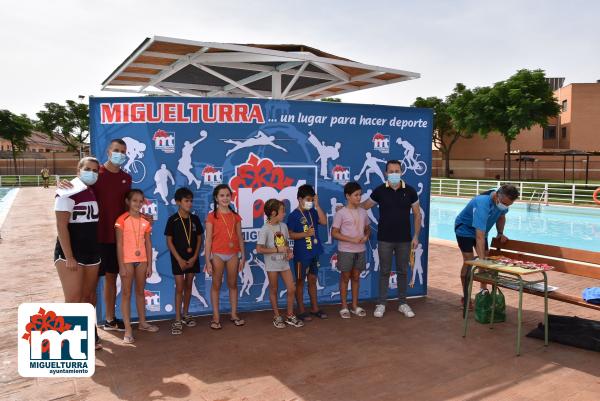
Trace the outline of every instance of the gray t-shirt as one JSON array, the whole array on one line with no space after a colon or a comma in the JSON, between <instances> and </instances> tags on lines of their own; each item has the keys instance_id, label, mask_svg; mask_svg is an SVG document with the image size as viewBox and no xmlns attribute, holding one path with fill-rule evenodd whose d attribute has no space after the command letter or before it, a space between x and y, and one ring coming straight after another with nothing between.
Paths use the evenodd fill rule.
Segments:
<instances>
[{"instance_id":1,"label":"gray t-shirt","mask_svg":"<svg viewBox=\"0 0 600 401\"><path fill-rule=\"evenodd\" d=\"M265 223L258 234L257 244L270 248L278 247L289 246L289 232L286 224L282 222L277 225L272 225L268 223ZM289 262L287 259L287 254L282 252L282 253L264 254L265 268L268 271L280 271L285 268L289 267Z\"/></svg>"}]
</instances>

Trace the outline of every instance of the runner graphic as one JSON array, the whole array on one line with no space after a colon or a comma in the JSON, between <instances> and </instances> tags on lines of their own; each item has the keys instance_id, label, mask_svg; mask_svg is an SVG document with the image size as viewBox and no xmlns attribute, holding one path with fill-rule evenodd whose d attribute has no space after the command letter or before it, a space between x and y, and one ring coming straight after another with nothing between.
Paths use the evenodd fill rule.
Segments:
<instances>
[{"instance_id":1,"label":"runner graphic","mask_svg":"<svg viewBox=\"0 0 600 401\"><path fill-rule=\"evenodd\" d=\"M226 157L235 152L241 149L246 148L257 146L271 146L282 151L287 152L286 149L274 143L276 137L272 135L268 136L259 130L255 136L242 141L243 140L238 140L228 139L223 142L230 144L234 144L235 146L226 152Z\"/></svg>"},{"instance_id":2,"label":"runner graphic","mask_svg":"<svg viewBox=\"0 0 600 401\"><path fill-rule=\"evenodd\" d=\"M165 205L169 205L167 198L169 191L168 184L169 179L173 185L175 185L175 181L170 171L167 169L165 164L161 164L161 167L156 172L154 176L156 187L153 194L159 194L163 201Z\"/></svg>"},{"instance_id":3,"label":"runner graphic","mask_svg":"<svg viewBox=\"0 0 600 401\"><path fill-rule=\"evenodd\" d=\"M185 141L182 151L182 155L178 162L177 170L183 174L188 180L188 186L192 183L196 184L197 189L199 189L201 185L201 180L195 177L192 172L193 167L192 162L192 158L191 156L195 146L206 139L208 135L206 131L202 130L200 133L200 138L194 142Z\"/></svg>"},{"instance_id":4,"label":"runner graphic","mask_svg":"<svg viewBox=\"0 0 600 401\"><path fill-rule=\"evenodd\" d=\"M409 285L411 288L414 287L416 275L418 274L419 280L420 285L423 285L423 270L422 263L421 259L423 252L422 244L420 242L415 250L414 257L414 266L412 266L412 277Z\"/></svg>"},{"instance_id":5,"label":"runner graphic","mask_svg":"<svg viewBox=\"0 0 600 401\"><path fill-rule=\"evenodd\" d=\"M243 270L239 274L242 284L240 291L239 298L243 297L244 291L248 295L250 295L250 290L254 282L253 275L251 269L252 265L256 266L254 253L250 253L248 258L245 263Z\"/></svg>"},{"instance_id":6,"label":"runner graphic","mask_svg":"<svg viewBox=\"0 0 600 401\"><path fill-rule=\"evenodd\" d=\"M321 142L313 133L309 131L308 141L314 146L320 156L314 162L320 162L320 175L325 179L331 179L328 175L328 161L331 160L333 161L339 158L339 151L341 147L341 142L336 142L334 146L325 145L325 142Z\"/></svg>"},{"instance_id":7,"label":"runner graphic","mask_svg":"<svg viewBox=\"0 0 600 401\"><path fill-rule=\"evenodd\" d=\"M157 270L156 264L157 260L158 252L153 246L152 248L152 273L150 277L146 279L146 282L150 284L156 284L160 283L162 279Z\"/></svg>"}]
</instances>

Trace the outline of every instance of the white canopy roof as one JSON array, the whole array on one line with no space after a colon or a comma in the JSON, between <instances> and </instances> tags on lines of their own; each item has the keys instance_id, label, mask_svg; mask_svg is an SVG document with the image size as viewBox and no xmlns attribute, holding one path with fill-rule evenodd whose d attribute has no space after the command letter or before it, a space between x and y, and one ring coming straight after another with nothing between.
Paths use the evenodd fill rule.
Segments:
<instances>
[{"instance_id":1,"label":"white canopy roof","mask_svg":"<svg viewBox=\"0 0 600 401\"><path fill-rule=\"evenodd\" d=\"M364 64L326 53L304 45L246 45L203 42L155 36L144 40L110 75L102 84L102 90L112 91L181 96L236 97L245 97L312 100L418 78L420 74L413 72Z\"/></svg>"}]
</instances>

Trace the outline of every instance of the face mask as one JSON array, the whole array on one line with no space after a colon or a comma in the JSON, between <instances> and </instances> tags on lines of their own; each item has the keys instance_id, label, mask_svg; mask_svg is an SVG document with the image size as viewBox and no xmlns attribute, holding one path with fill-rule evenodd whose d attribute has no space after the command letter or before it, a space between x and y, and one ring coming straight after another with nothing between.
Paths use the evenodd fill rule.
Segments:
<instances>
[{"instance_id":1,"label":"face mask","mask_svg":"<svg viewBox=\"0 0 600 401\"><path fill-rule=\"evenodd\" d=\"M124 163L127 157L126 155L118 152L111 152L111 156L110 159L111 163L115 165L120 166Z\"/></svg>"},{"instance_id":2,"label":"face mask","mask_svg":"<svg viewBox=\"0 0 600 401\"><path fill-rule=\"evenodd\" d=\"M305 202L304 203L304 208L305 210L309 210L312 209L313 205L313 202L309 202L307 201Z\"/></svg>"},{"instance_id":3,"label":"face mask","mask_svg":"<svg viewBox=\"0 0 600 401\"><path fill-rule=\"evenodd\" d=\"M81 181L85 184L89 186L95 184L97 180L98 176L98 173L91 171L80 170L80 175L79 177Z\"/></svg>"},{"instance_id":4,"label":"face mask","mask_svg":"<svg viewBox=\"0 0 600 401\"><path fill-rule=\"evenodd\" d=\"M396 185L400 183L401 181L401 174L399 173L391 173L389 174L388 175L388 180L392 185Z\"/></svg>"},{"instance_id":5,"label":"face mask","mask_svg":"<svg viewBox=\"0 0 600 401\"><path fill-rule=\"evenodd\" d=\"M500 202L496 205L497 207L500 211L506 211L510 208L504 204Z\"/></svg>"}]
</instances>

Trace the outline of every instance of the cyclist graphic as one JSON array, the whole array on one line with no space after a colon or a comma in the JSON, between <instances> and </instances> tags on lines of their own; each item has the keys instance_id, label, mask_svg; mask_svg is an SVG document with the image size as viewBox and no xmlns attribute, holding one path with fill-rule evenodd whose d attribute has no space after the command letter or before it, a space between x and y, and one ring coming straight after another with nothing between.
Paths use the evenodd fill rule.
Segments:
<instances>
[{"instance_id":1,"label":"cyclist graphic","mask_svg":"<svg viewBox=\"0 0 600 401\"><path fill-rule=\"evenodd\" d=\"M128 158L127 163L123 166L123 170L129 173L132 177L132 183L139 183L145 178L146 170L145 166L141 160L144 156L144 152L146 149L146 145L142 142L140 142L133 138L129 137L124 137L122 138L126 145L126 154Z\"/></svg>"},{"instance_id":2,"label":"cyclist graphic","mask_svg":"<svg viewBox=\"0 0 600 401\"><path fill-rule=\"evenodd\" d=\"M399 137L396 141L396 143L404 148L404 157L401 161L401 170L403 175L407 170L412 170L416 175L421 176L426 173L427 169L427 164L423 161L417 160L419 155L418 153L415 157L415 149L413 145L409 142Z\"/></svg>"}]
</instances>

